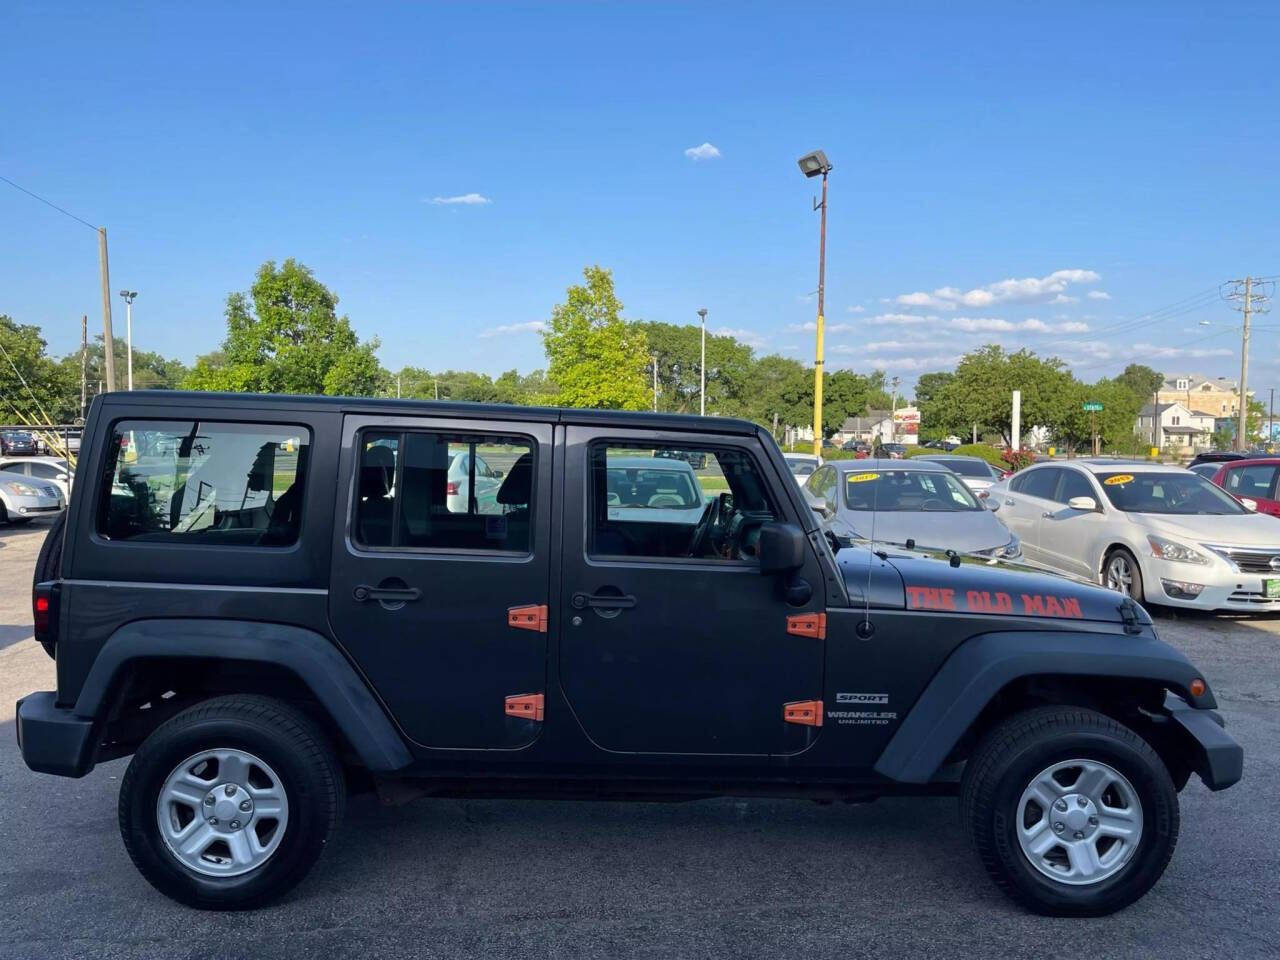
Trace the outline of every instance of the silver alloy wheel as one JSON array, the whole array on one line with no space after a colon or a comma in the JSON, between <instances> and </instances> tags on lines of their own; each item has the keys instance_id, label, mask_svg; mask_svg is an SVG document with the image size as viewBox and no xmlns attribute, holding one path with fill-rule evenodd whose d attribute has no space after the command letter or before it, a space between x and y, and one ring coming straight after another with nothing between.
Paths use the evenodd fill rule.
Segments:
<instances>
[{"instance_id":1,"label":"silver alloy wheel","mask_svg":"<svg viewBox=\"0 0 1280 960\"><path fill-rule=\"evenodd\" d=\"M271 767L256 756L237 749L219 748L197 753L176 766L159 790L156 813L160 834L171 854L185 867L206 877L230 877L242 875L263 865L278 849L288 823L288 799L282 782Z\"/></svg>"},{"instance_id":2,"label":"silver alloy wheel","mask_svg":"<svg viewBox=\"0 0 1280 960\"><path fill-rule=\"evenodd\" d=\"M1107 588L1128 594L1132 593L1133 575L1132 565L1126 555L1120 553L1115 553L1108 562L1105 571L1105 584Z\"/></svg>"},{"instance_id":3,"label":"silver alloy wheel","mask_svg":"<svg viewBox=\"0 0 1280 960\"><path fill-rule=\"evenodd\" d=\"M1117 769L1095 760L1075 759L1054 764L1033 778L1022 794L1018 805L1016 827L1020 847L1031 864L1040 872L1053 880L1072 885L1093 885L1112 877L1131 860L1142 838L1143 820L1141 803L1132 784Z\"/></svg>"}]
</instances>

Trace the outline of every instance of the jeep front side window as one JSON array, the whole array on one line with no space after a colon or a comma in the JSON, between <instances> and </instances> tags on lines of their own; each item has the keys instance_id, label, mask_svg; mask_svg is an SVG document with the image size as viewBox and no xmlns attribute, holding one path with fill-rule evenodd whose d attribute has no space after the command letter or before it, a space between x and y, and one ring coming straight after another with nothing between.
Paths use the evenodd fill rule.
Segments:
<instances>
[{"instance_id":1,"label":"jeep front side window","mask_svg":"<svg viewBox=\"0 0 1280 960\"><path fill-rule=\"evenodd\" d=\"M198 421L122 421L114 427L108 448L98 510L98 533L107 540L246 546L288 546L296 541L299 533L303 484L311 434L304 427Z\"/></svg>"}]
</instances>

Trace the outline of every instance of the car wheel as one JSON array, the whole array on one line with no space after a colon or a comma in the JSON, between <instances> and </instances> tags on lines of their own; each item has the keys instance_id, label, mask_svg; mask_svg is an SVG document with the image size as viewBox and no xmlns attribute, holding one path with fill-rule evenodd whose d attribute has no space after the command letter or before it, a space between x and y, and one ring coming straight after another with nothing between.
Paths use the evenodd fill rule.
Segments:
<instances>
[{"instance_id":1,"label":"car wheel","mask_svg":"<svg viewBox=\"0 0 1280 960\"><path fill-rule=\"evenodd\" d=\"M142 743L125 773L119 797L119 823L126 850L143 876L162 893L189 906L210 909L244 909L265 905L293 889L311 869L335 831L345 800L343 770L326 736L308 717L288 705L263 696L226 696L198 704L166 721Z\"/></svg>"},{"instance_id":2,"label":"car wheel","mask_svg":"<svg viewBox=\"0 0 1280 960\"><path fill-rule=\"evenodd\" d=\"M1001 890L1034 912L1058 916L1100 916L1119 910L1143 896L1163 874L1176 844L1179 825L1178 795L1167 769L1151 746L1133 731L1105 715L1083 708L1053 705L1013 715L988 734L966 765L961 791L962 817L985 868Z\"/></svg>"},{"instance_id":3,"label":"car wheel","mask_svg":"<svg viewBox=\"0 0 1280 960\"><path fill-rule=\"evenodd\" d=\"M1134 556L1127 549L1117 548L1108 553L1103 563L1102 576L1104 586L1115 591L1126 593L1139 604L1144 601L1144 587L1140 568Z\"/></svg>"}]
</instances>

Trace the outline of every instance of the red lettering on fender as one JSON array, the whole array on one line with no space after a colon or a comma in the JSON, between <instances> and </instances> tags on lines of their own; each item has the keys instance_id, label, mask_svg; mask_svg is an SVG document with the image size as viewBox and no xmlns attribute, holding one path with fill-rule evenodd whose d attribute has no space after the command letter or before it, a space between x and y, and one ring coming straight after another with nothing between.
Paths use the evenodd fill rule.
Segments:
<instances>
[{"instance_id":1,"label":"red lettering on fender","mask_svg":"<svg viewBox=\"0 0 1280 960\"><path fill-rule=\"evenodd\" d=\"M967 591L966 598L969 609L974 612L1001 614L1007 614L1012 613L1012 600L1009 594L1002 592L996 592L994 596L986 591Z\"/></svg>"},{"instance_id":2,"label":"red lettering on fender","mask_svg":"<svg viewBox=\"0 0 1280 960\"><path fill-rule=\"evenodd\" d=\"M909 607L913 609L946 610L956 611L954 596L956 592L952 589L946 589L931 587L907 585L905 589L908 595Z\"/></svg>"},{"instance_id":3,"label":"red lettering on fender","mask_svg":"<svg viewBox=\"0 0 1280 960\"><path fill-rule=\"evenodd\" d=\"M1075 618L1082 619L1083 615L1078 598L1021 594L1024 614L1035 616L1045 616L1059 618Z\"/></svg>"}]
</instances>

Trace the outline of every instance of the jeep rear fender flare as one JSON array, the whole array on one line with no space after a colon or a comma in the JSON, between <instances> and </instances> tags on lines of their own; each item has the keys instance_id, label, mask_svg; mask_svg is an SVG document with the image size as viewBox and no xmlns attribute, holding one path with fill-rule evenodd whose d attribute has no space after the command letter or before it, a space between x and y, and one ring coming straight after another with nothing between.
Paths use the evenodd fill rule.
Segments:
<instances>
[{"instance_id":1,"label":"jeep rear fender flare","mask_svg":"<svg viewBox=\"0 0 1280 960\"><path fill-rule=\"evenodd\" d=\"M382 773L401 769L411 764L412 755L373 692L332 641L313 631L292 625L236 620L191 619L154 619L131 622L112 634L98 654L76 702L73 713L86 719L108 716L117 680L131 663L154 658L173 659L192 658L256 662L278 666L293 672L310 691L369 771Z\"/></svg>"},{"instance_id":2,"label":"jeep rear fender flare","mask_svg":"<svg viewBox=\"0 0 1280 960\"><path fill-rule=\"evenodd\" d=\"M1207 686L1199 697L1191 695L1190 684L1200 674L1180 652L1151 635L1141 636L1060 631L983 633L962 643L946 660L919 697L879 757L873 769L889 779L907 783L928 783L985 707L1008 684L1021 678L1052 675L1135 679L1159 683L1199 709L1214 709L1217 703Z\"/></svg>"}]
</instances>

